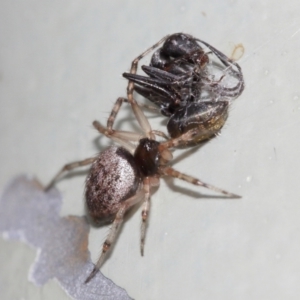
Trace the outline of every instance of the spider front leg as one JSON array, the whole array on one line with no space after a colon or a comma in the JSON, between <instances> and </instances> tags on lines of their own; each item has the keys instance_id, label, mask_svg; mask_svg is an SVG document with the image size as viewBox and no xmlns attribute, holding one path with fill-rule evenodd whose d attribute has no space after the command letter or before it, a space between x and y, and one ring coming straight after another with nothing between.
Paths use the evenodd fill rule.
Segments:
<instances>
[{"instance_id":1,"label":"spider front leg","mask_svg":"<svg viewBox=\"0 0 300 300\"><path fill-rule=\"evenodd\" d=\"M135 116L139 124L146 136L150 138L155 139L154 135L157 132L153 132L149 122L148 120L135 100L133 101L135 102L130 102L131 106ZM112 128L117 115L120 109L123 102L129 102L126 98L121 97L116 100L107 122L107 127L105 135L108 136L112 136L110 137L116 136L116 131ZM141 138L140 134L138 139L132 139L133 140L138 140ZM137 136L137 134L134 135Z\"/></svg>"},{"instance_id":2,"label":"spider front leg","mask_svg":"<svg viewBox=\"0 0 300 300\"><path fill-rule=\"evenodd\" d=\"M218 192L230 197L235 198L240 198L242 197L236 194L235 194L214 186L206 183L196 178L180 172L170 167L166 166L161 166L160 169L160 174L183 180L195 185L204 187L211 190ZM197 128L194 128L183 134L177 138L171 139L165 142L160 143L159 148L159 150L161 153L166 150L175 147L182 145L185 145L187 140L188 141L193 140L194 137L197 136L198 132L197 133Z\"/></svg>"},{"instance_id":3,"label":"spider front leg","mask_svg":"<svg viewBox=\"0 0 300 300\"><path fill-rule=\"evenodd\" d=\"M150 124L140 107L135 100L131 96L131 100L130 100L123 98L118 98L112 110L107 122L107 128L110 134L113 132L112 125L113 127L114 122L123 102L129 102L131 105L134 114L140 126L147 136L148 137L154 138L154 134L152 132Z\"/></svg>"},{"instance_id":4,"label":"spider front leg","mask_svg":"<svg viewBox=\"0 0 300 300\"><path fill-rule=\"evenodd\" d=\"M136 134L132 132L120 131L109 131L109 129L102 126L98 121L93 121L93 126L102 134L123 146L125 148L132 154L133 154L135 150L135 146L131 143L131 141L135 141L140 139L142 137L138 134Z\"/></svg>"},{"instance_id":5,"label":"spider front leg","mask_svg":"<svg viewBox=\"0 0 300 300\"><path fill-rule=\"evenodd\" d=\"M107 129L105 135L107 136L116 137L121 134L124 139L125 135L127 139L133 141L137 141L142 137L141 135L129 132L121 131L117 131L113 130L113 126L114 122L123 102L128 102L127 98L119 97L116 101L111 112L107 122ZM163 132L156 130L152 130L150 125L148 121L143 113L140 108L141 105L140 105L136 103L138 108L136 113L140 116L138 120L142 128L146 133L147 137L154 134L162 137L166 139L168 139L168 138ZM104 132L98 129L99 125L97 125L96 129L102 133Z\"/></svg>"},{"instance_id":6,"label":"spider front leg","mask_svg":"<svg viewBox=\"0 0 300 300\"><path fill-rule=\"evenodd\" d=\"M107 121L107 128L109 132L112 132L113 130L113 126L117 115L124 101L125 102L129 102L126 98L120 97L116 100L116 101L111 112L109 117ZM143 107L147 109L152 111L157 112L159 111L156 107L147 105L142 103L137 103L139 107Z\"/></svg>"},{"instance_id":7,"label":"spider front leg","mask_svg":"<svg viewBox=\"0 0 300 300\"><path fill-rule=\"evenodd\" d=\"M117 233L124 219L124 216L128 209L134 205L139 202L144 195L144 193L141 189L138 193L121 203L118 212L117 212L113 222L112 227L111 227L108 235L102 247L102 252L97 262L92 271L85 281L85 283L88 283L95 275L99 270L101 266L104 261L108 251L109 251L116 238Z\"/></svg>"},{"instance_id":8,"label":"spider front leg","mask_svg":"<svg viewBox=\"0 0 300 300\"><path fill-rule=\"evenodd\" d=\"M136 74L138 66L138 62L150 52L156 48L166 40L169 36L170 35L168 35L164 37L159 41L145 51L133 60L131 66L130 73L132 74ZM128 98L130 103L134 101L133 98L134 83L130 81L129 81L127 89L128 94Z\"/></svg>"},{"instance_id":9,"label":"spider front leg","mask_svg":"<svg viewBox=\"0 0 300 300\"><path fill-rule=\"evenodd\" d=\"M47 191L53 186L58 179L63 173L68 172L76 168L92 164L95 160L96 158L94 157L92 158L88 158L81 161L78 161L70 163L65 165L50 182L45 188L44 190Z\"/></svg>"},{"instance_id":10,"label":"spider front leg","mask_svg":"<svg viewBox=\"0 0 300 300\"><path fill-rule=\"evenodd\" d=\"M161 169L161 173L164 175L183 180L195 185L204 187L206 188L225 195L232 198L240 198L242 197L238 195L227 191L222 189L206 183L202 181L201 180L186 174L180 172L170 167L164 167L162 168Z\"/></svg>"},{"instance_id":11,"label":"spider front leg","mask_svg":"<svg viewBox=\"0 0 300 300\"><path fill-rule=\"evenodd\" d=\"M110 133L112 132L112 128L117 115L121 107L123 102L129 102L136 117L141 127L146 134L147 132L147 136L153 138L153 134L151 131L151 127L147 119L144 115L142 111L137 103L133 97L134 83L131 81L128 82L127 90L128 100L122 97L118 98L114 105L110 115L107 122L107 127ZM132 61L130 72L132 74L136 74L137 69L139 61L150 52L157 47L162 43L169 37L165 35L165 37L145 51Z\"/></svg>"},{"instance_id":12,"label":"spider front leg","mask_svg":"<svg viewBox=\"0 0 300 300\"><path fill-rule=\"evenodd\" d=\"M154 135L152 132L151 127L147 119L139 106L133 97L134 86L133 82L129 80L127 88L127 92L128 100L130 104L138 122L143 130L147 135L147 137L154 139L155 139ZM169 36L165 36L165 37L151 47L149 48L132 61L132 63L130 71L131 74L136 74L137 69L139 61L150 52L157 47L166 40Z\"/></svg>"}]
</instances>

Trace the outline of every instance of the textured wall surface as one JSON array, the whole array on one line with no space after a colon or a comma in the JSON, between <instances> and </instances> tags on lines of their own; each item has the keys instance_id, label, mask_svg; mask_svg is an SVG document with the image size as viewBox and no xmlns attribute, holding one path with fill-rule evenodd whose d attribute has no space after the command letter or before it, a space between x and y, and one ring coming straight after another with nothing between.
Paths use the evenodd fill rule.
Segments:
<instances>
[{"instance_id":1,"label":"textured wall surface","mask_svg":"<svg viewBox=\"0 0 300 300\"><path fill-rule=\"evenodd\" d=\"M139 254L140 210L133 211L127 218L112 253L101 269L104 275L126 291L134 299L164 300L177 299L299 299L300 249L299 228L300 224L299 177L300 169L299 150L300 90L298 82L300 35L300 4L295 0L286 2L284 6L278 1L179 1L67 1L3 0L0 5L0 193L12 178L21 173L32 174L45 184L65 163L89 157L105 148L111 142L97 134L90 124L95 118L105 123L115 98L126 95L126 82L120 75L129 69L131 60L166 34L177 32L189 33L211 44L229 56L237 44L243 44L245 52L239 62L245 75L246 90L231 106L229 118L220 136L199 149L194 149L185 156L183 150L176 151L173 155L185 158L176 160L176 168L212 184L243 196L241 200L226 200L208 191L177 181L162 180L160 188L153 194L144 257ZM56 280L50 280L40 288L27 280L28 273L36 255L36 250L19 241L0 238L0 291L9 299L69 299ZM75 176L63 179L57 185L63 196L60 217L84 215L83 195L85 171L78 171ZM109 227L90 229L88 249L94 262L97 258ZM129 109L124 107L117 123L117 128L137 130ZM163 117L150 115L153 128L164 130Z\"/></svg>"}]
</instances>

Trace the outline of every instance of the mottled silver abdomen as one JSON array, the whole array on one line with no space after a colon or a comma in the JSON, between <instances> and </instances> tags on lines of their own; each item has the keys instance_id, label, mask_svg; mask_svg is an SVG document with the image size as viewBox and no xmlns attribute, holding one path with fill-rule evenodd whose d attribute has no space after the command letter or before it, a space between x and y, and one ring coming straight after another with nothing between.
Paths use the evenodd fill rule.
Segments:
<instances>
[{"instance_id":1,"label":"mottled silver abdomen","mask_svg":"<svg viewBox=\"0 0 300 300\"><path fill-rule=\"evenodd\" d=\"M92 218L99 219L104 219L114 215L119 210L121 202L134 195L135 195L140 183L140 178L138 169L131 154L125 149L121 147L112 146L101 153L97 159L92 165L86 181L86 202L87 208Z\"/></svg>"}]
</instances>

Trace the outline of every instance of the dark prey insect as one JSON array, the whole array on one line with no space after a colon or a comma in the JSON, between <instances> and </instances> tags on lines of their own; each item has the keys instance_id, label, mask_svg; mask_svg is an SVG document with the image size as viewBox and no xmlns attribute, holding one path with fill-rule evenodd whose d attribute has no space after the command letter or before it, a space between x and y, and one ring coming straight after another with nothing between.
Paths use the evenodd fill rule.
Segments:
<instances>
[{"instance_id":1,"label":"dark prey insect","mask_svg":"<svg viewBox=\"0 0 300 300\"><path fill-rule=\"evenodd\" d=\"M210 138L219 132L227 118L229 101L239 96L242 92L244 88L244 84L243 75L240 66L218 50L205 42L183 33L177 33L162 39L163 45L153 53L150 66L143 65L142 69L150 77L138 75L134 73L124 73L123 76L135 83L134 90L149 100L156 105L162 114L169 117L167 128L171 137L177 137L186 132L192 128L198 128L198 135L189 144L197 143ZM211 64L208 55L200 45L199 43L205 45L218 58L225 68L222 71L223 75L216 81L215 76L212 71L219 69L219 66ZM224 82L229 77L234 77L237 82L233 87L227 87ZM159 44L158 43L151 48L151 50L155 49Z\"/></svg>"},{"instance_id":2,"label":"dark prey insect","mask_svg":"<svg viewBox=\"0 0 300 300\"><path fill-rule=\"evenodd\" d=\"M198 179L175 170L169 166L172 159L172 154L169 149L185 143L197 134L197 129L190 130L179 137L161 142L155 140L155 135L160 133L156 131L153 131L147 119L141 109L132 96L133 83L129 80L128 87L128 101L141 128L144 133L138 133L115 130L109 127L112 123L110 118L105 129L98 121L93 121L93 126L102 134L123 146L121 147L113 146L107 149L95 157L72 163L65 165L49 184L46 190L52 186L64 172L69 171L75 168L86 165L91 164L90 170L86 180L86 190L85 192L87 209L91 216L97 220L108 219L113 220L112 226L102 248L102 252L94 268L86 280L87 283L98 271L103 262L108 251L115 240L117 232L123 221L125 213L136 203L143 202L142 209L142 220L140 245L141 253L143 256L146 230L146 224L149 213L150 205L150 193L151 187L158 186L161 176L168 176L186 181L197 186L201 186L233 198L237 198L239 196L203 182ZM131 72L135 73L139 57L132 62ZM120 100L116 102L117 107L123 101ZM115 114L115 110L113 110L111 117Z\"/></svg>"}]
</instances>

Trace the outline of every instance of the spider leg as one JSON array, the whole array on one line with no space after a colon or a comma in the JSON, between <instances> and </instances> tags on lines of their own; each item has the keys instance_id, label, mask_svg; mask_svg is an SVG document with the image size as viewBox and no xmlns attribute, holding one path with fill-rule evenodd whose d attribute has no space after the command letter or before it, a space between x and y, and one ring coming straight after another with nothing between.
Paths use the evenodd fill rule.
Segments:
<instances>
[{"instance_id":1,"label":"spider leg","mask_svg":"<svg viewBox=\"0 0 300 300\"><path fill-rule=\"evenodd\" d=\"M160 80L161 79L156 79L149 77L133 74L127 73L123 73L124 77L129 80L145 88L150 90L153 94L153 92L158 95L164 98L169 98L170 100L175 101L177 96L176 93L170 91L170 87L171 85L169 82Z\"/></svg>"},{"instance_id":2,"label":"spider leg","mask_svg":"<svg viewBox=\"0 0 300 300\"><path fill-rule=\"evenodd\" d=\"M209 44L199 39L195 39L198 41L203 44L211 50L220 60L224 65L225 66L229 68L232 72L239 80L239 82L235 87L231 88L223 88L224 92L223 92L225 97L227 95L225 91L231 91L233 90L237 92L232 95L228 95L228 96L235 97L239 96L243 91L244 89L244 80L242 71L240 66L236 62L229 58L227 56L217 49ZM232 68L235 67L236 69Z\"/></svg>"},{"instance_id":3,"label":"spider leg","mask_svg":"<svg viewBox=\"0 0 300 300\"><path fill-rule=\"evenodd\" d=\"M123 77L134 82L135 83L142 85L146 87L151 86L149 87L157 86L162 87L170 85L170 81L165 80L160 78L156 78L139 75L135 74L127 73L123 73Z\"/></svg>"},{"instance_id":4,"label":"spider leg","mask_svg":"<svg viewBox=\"0 0 300 300\"><path fill-rule=\"evenodd\" d=\"M132 61L132 63L130 71L131 74L136 74L137 69L138 65L138 62L150 52L156 48L166 40L169 36L170 35L168 35L164 37L152 46L146 50ZM127 90L129 94L131 94L132 97L133 89L134 84L129 82Z\"/></svg>"},{"instance_id":5,"label":"spider leg","mask_svg":"<svg viewBox=\"0 0 300 300\"><path fill-rule=\"evenodd\" d=\"M138 122L143 130L147 135L150 138L155 139L155 137L153 133L152 132L150 124L135 100L133 97L134 86L134 82L133 82L129 80L127 88L128 101L131 105L133 111L135 115ZM131 74L136 74L138 63L142 58L165 41L168 37L169 36L165 36L165 37L151 47L149 48L133 60L132 63L130 71Z\"/></svg>"},{"instance_id":6,"label":"spider leg","mask_svg":"<svg viewBox=\"0 0 300 300\"><path fill-rule=\"evenodd\" d=\"M105 258L107 253L110 249L111 246L114 242L116 238L117 233L124 219L124 216L127 210L134 205L140 201L144 194L143 190L141 190L135 195L122 202L118 211L116 214L108 235L102 247L102 252L94 268L90 274L85 281L85 283L88 283L95 275L99 270L100 267L104 261Z\"/></svg>"},{"instance_id":7,"label":"spider leg","mask_svg":"<svg viewBox=\"0 0 300 300\"><path fill-rule=\"evenodd\" d=\"M135 152L136 147L135 145L131 143L131 141L136 142L143 138L143 135L128 131L119 131L115 130L109 131L109 129L102 126L98 121L93 121L93 125L100 133L113 140L121 145L125 148L132 154ZM168 136L164 133L161 131L155 130L151 130L151 133L156 135L162 137L167 140Z\"/></svg>"},{"instance_id":8,"label":"spider leg","mask_svg":"<svg viewBox=\"0 0 300 300\"><path fill-rule=\"evenodd\" d=\"M142 68L143 71L149 76L153 78L159 79L170 82L170 83L174 82L179 81L182 76L176 75L172 73L160 69L152 66L143 65Z\"/></svg>"},{"instance_id":9,"label":"spider leg","mask_svg":"<svg viewBox=\"0 0 300 300\"><path fill-rule=\"evenodd\" d=\"M150 205L150 182L149 177L147 177L143 180L144 198L144 202L143 204L141 216L142 216L141 231L141 235L140 246L141 254L143 257L144 253L144 248L146 231L147 221L149 213Z\"/></svg>"},{"instance_id":10,"label":"spider leg","mask_svg":"<svg viewBox=\"0 0 300 300\"><path fill-rule=\"evenodd\" d=\"M109 129L102 126L98 121L93 121L93 126L102 134L111 139L115 141L124 147L130 152L133 154L135 150L135 146L129 141L138 141L140 138L141 140L141 136L142 135L131 132L123 131L118 131L112 130L114 131L109 131Z\"/></svg>"},{"instance_id":11,"label":"spider leg","mask_svg":"<svg viewBox=\"0 0 300 300\"><path fill-rule=\"evenodd\" d=\"M107 127L109 131L112 131L112 128L117 115L121 107L123 102L127 102L127 99L122 97L119 97L116 101L111 112L109 117L107 121Z\"/></svg>"},{"instance_id":12,"label":"spider leg","mask_svg":"<svg viewBox=\"0 0 300 300\"><path fill-rule=\"evenodd\" d=\"M168 111L168 107L171 105L176 103L176 101L173 101L172 98L176 99L176 95L174 90L173 92L174 96L175 97L171 96L171 101L169 96L170 92L171 91L165 90L161 92L160 90L156 90L149 88L142 87L137 85L134 86L136 92L150 101L158 107L157 111L161 113L166 116L170 116L171 115Z\"/></svg>"},{"instance_id":13,"label":"spider leg","mask_svg":"<svg viewBox=\"0 0 300 300\"><path fill-rule=\"evenodd\" d=\"M198 179L180 172L170 167L162 167L160 170L163 175L171 176L171 177L180 179L188 182L195 185L204 187L211 190L218 192L230 197L235 198L240 198L242 197L238 195L224 190L220 188L213 186L202 181Z\"/></svg>"},{"instance_id":14,"label":"spider leg","mask_svg":"<svg viewBox=\"0 0 300 300\"><path fill-rule=\"evenodd\" d=\"M44 190L47 191L51 188L62 174L68 171L70 171L76 168L91 164L96 160L95 156L94 158L88 158L81 161L78 161L70 163L65 165L50 182L45 188Z\"/></svg>"},{"instance_id":15,"label":"spider leg","mask_svg":"<svg viewBox=\"0 0 300 300\"><path fill-rule=\"evenodd\" d=\"M138 104L139 106L152 112L159 113L160 111L157 107L153 106L138 102Z\"/></svg>"},{"instance_id":16,"label":"spider leg","mask_svg":"<svg viewBox=\"0 0 300 300\"><path fill-rule=\"evenodd\" d=\"M199 132L198 128L193 128L179 136L180 137L170 139L164 142L161 142L159 146L160 151L162 151L166 149L173 148L178 146L185 145L194 139L199 133Z\"/></svg>"},{"instance_id":17,"label":"spider leg","mask_svg":"<svg viewBox=\"0 0 300 300\"><path fill-rule=\"evenodd\" d=\"M155 138L151 131L151 127L147 119L144 115L142 111L137 103L133 97L134 83L129 80L127 88L128 100L121 97L117 99L114 105L110 115L107 122L107 128L111 133L114 122L123 102L129 102L135 115L137 120L141 127L148 137ZM165 35L165 37L151 47L145 51L132 61L130 72L132 74L136 74L137 69L139 60L140 60L150 52L162 43L169 37Z\"/></svg>"},{"instance_id":18,"label":"spider leg","mask_svg":"<svg viewBox=\"0 0 300 300\"><path fill-rule=\"evenodd\" d=\"M114 130L112 129L113 127L114 122L119 111L124 101L125 102L129 102L126 98L120 97L116 100L116 101L111 112L109 117L107 121L107 129L110 134L112 134ZM139 103L137 103L136 101L137 106L141 107L144 105ZM140 112L137 113L140 115ZM142 122L145 122L143 119ZM152 106L151 109L153 110ZM142 117L141 117L142 119L144 118ZM137 139L132 139L135 140ZM148 126L147 127L148 129ZM139 136L140 138L140 135Z\"/></svg>"},{"instance_id":19,"label":"spider leg","mask_svg":"<svg viewBox=\"0 0 300 300\"><path fill-rule=\"evenodd\" d=\"M211 50L220 60L226 67L228 67L232 68L232 66L235 66L237 68L238 72L236 70L232 69L232 71L236 73L238 76L242 76L242 74L240 66L234 61L228 57L220 51L211 45L207 43L202 40L198 39L195 39L198 41L203 44Z\"/></svg>"},{"instance_id":20,"label":"spider leg","mask_svg":"<svg viewBox=\"0 0 300 300\"><path fill-rule=\"evenodd\" d=\"M161 137L167 140L170 138L164 133L164 132L156 130L152 130L152 132L156 135Z\"/></svg>"}]
</instances>

